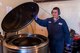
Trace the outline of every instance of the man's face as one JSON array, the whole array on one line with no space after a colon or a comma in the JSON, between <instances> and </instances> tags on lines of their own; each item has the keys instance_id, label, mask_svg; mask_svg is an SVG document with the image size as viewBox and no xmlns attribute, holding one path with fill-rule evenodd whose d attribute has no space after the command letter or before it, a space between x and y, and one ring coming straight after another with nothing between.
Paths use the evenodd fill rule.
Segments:
<instances>
[{"instance_id":1,"label":"man's face","mask_svg":"<svg viewBox=\"0 0 80 53\"><path fill-rule=\"evenodd\" d=\"M52 11L52 15L54 18L58 18L59 14L58 16L58 10L54 10Z\"/></svg>"}]
</instances>

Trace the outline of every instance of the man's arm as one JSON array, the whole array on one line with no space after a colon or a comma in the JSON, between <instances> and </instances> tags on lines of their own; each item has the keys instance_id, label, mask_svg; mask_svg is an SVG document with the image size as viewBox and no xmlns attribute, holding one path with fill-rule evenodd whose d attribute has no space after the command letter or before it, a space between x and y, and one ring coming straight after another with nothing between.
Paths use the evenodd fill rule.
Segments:
<instances>
[{"instance_id":1,"label":"man's arm","mask_svg":"<svg viewBox=\"0 0 80 53\"><path fill-rule=\"evenodd\" d=\"M35 21L41 26L42 26L46 27L47 25L47 19L43 20L42 20L37 17L36 19L35 17Z\"/></svg>"},{"instance_id":2,"label":"man's arm","mask_svg":"<svg viewBox=\"0 0 80 53\"><path fill-rule=\"evenodd\" d=\"M71 42L70 44L70 35L68 27L66 22L64 20L63 24L63 28L65 41L68 47L69 45L70 47Z\"/></svg>"}]
</instances>

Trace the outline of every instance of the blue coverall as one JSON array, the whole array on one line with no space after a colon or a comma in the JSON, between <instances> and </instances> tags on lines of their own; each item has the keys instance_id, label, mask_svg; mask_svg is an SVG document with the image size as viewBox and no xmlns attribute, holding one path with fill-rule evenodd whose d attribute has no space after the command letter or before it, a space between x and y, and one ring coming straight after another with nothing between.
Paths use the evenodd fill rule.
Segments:
<instances>
[{"instance_id":1,"label":"blue coverall","mask_svg":"<svg viewBox=\"0 0 80 53\"><path fill-rule=\"evenodd\" d=\"M70 35L67 24L66 23L64 19L62 19L59 15L59 18L55 23L53 17L45 19L46 20L42 20L38 18L36 21L38 24L42 26L47 27L48 34L49 42L50 53L63 53L64 49L64 43L69 44L70 44Z\"/></svg>"}]
</instances>

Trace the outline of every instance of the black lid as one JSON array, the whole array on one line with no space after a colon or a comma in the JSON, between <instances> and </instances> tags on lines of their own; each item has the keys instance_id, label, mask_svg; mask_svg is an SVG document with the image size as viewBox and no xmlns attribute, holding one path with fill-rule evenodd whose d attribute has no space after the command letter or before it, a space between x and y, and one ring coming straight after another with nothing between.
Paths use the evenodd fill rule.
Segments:
<instances>
[{"instance_id":1,"label":"black lid","mask_svg":"<svg viewBox=\"0 0 80 53\"><path fill-rule=\"evenodd\" d=\"M33 16L32 16L34 12L34 16L38 14L39 8L37 4L33 2L27 2L25 3L24 3L16 7L9 12L4 18L1 24L1 26L3 30L3 31L8 32L15 32L19 30L24 27L24 26L29 24L33 19Z\"/></svg>"}]
</instances>

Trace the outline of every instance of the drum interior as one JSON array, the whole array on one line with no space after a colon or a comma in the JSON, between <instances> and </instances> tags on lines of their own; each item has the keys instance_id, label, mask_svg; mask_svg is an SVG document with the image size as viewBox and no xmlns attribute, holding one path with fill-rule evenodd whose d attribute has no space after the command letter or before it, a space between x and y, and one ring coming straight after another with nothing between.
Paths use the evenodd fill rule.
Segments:
<instances>
[{"instance_id":1,"label":"drum interior","mask_svg":"<svg viewBox=\"0 0 80 53\"><path fill-rule=\"evenodd\" d=\"M38 45L47 41L47 38L41 35L35 35L31 34L33 35L23 34L19 34L21 35L13 35L9 37L6 39L6 43L10 45L21 46L33 46Z\"/></svg>"},{"instance_id":2,"label":"drum interior","mask_svg":"<svg viewBox=\"0 0 80 53\"><path fill-rule=\"evenodd\" d=\"M39 45L41 42L41 40L37 38L31 37L21 37L23 38L18 38L12 41L12 45L13 44L17 46L30 46Z\"/></svg>"}]
</instances>

